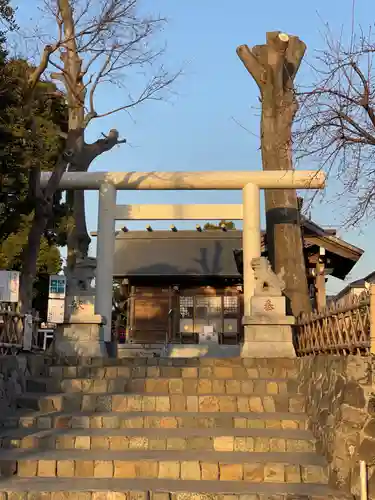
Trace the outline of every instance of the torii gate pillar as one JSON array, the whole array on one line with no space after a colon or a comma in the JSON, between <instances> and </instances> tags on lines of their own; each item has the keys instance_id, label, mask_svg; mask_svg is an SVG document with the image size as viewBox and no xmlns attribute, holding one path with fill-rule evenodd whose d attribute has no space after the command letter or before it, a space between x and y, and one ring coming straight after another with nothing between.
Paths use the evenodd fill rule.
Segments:
<instances>
[{"instance_id":1,"label":"torii gate pillar","mask_svg":"<svg viewBox=\"0 0 375 500\"><path fill-rule=\"evenodd\" d=\"M112 317L113 279L113 274L115 239L115 220L116 198L116 189L113 184L105 183L100 186L99 195L98 228L97 253L96 287L95 302L95 313L105 318L101 333L101 341L106 342L111 342L112 338L112 330L111 321Z\"/></svg>"}]
</instances>

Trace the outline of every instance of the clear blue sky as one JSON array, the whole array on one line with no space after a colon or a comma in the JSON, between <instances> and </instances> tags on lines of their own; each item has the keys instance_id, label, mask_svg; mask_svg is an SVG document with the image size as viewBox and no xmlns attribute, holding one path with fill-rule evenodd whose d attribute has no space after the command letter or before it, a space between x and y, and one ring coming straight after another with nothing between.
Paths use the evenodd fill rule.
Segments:
<instances>
[{"instance_id":1,"label":"clear blue sky","mask_svg":"<svg viewBox=\"0 0 375 500\"><path fill-rule=\"evenodd\" d=\"M261 168L258 133L259 119L256 114L257 88L237 57L234 49L241 44L257 45L264 42L266 31L279 30L300 36L308 46L306 61L312 60L315 50L323 47L323 22L329 22L331 29L339 34L343 26L349 31L351 24L352 0L318 0L306 2L299 0L254 2L247 0L236 0L231 8L224 0L151 0L142 4L151 5L170 20L163 34L168 44L168 55L166 62L172 70L184 66L184 75L175 86L177 94L168 103L150 102L134 110L131 118L124 112L95 122L89 129L87 139L94 140L103 132L115 127L130 142L104 155L92 165L91 171L164 170L256 170ZM235 192L127 192L117 195L120 203L212 203L240 203L240 194ZM375 224L370 224L361 231L340 231L340 236L365 250L365 254L351 274L350 279L358 278L374 269L373 258L375 243L371 235L375 229ZM322 225L336 226L341 206L324 201L315 205L313 219ZM375 18L375 6L372 0L356 0L356 24L366 28ZM37 14L34 2L18 0L20 23L31 26ZM99 106L105 108L117 107L121 102L121 92L115 89L110 92L106 89L99 94ZM89 230L96 230L97 195L91 192L86 199ZM342 282L329 281L328 292L332 293L342 287ZM307 83L307 63L300 71L299 79L300 83ZM235 121L242 123L253 135L243 130ZM170 223L165 222L154 227L168 228ZM187 227L180 222L178 227ZM312 167L307 163L304 168Z\"/></svg>"}]
</instances>

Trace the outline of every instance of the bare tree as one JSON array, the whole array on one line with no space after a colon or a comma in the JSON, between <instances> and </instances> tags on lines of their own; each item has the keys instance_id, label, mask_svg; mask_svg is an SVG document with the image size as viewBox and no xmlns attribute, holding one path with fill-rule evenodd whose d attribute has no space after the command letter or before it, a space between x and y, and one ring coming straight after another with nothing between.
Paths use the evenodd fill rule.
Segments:
<instances>
[{"instance_id":1,"label":"bare tree","mask_svg":"<svg viewBox=\"0 0 375 500\"><path fill-rule=\"evenodd\" d=\"M312 84L308 87L299 89L300 110L294 133L294 142L297 159L302 160L317 161L320 167L325 169L328 174L336 178L339 186L336 199L343 199L345 204L343 223L350 225L357 224L366 217L374 215L375 203L375 71L374 66L375 40L371 31L366 35L362 33L357 37L353 34L347 47L340 39L335 38L327 27L325 38L325 48L315 54L315 60L311 67L313 78Z\"/></svg>"},{"instance_id":2,"label":"bare tree","mask_svg":"<svg viewBox=\"0 0 375 500\"><path fill-rule=\"evenodd\" d=\"M28 246L25 250L21 291L21 301L24 311L30 308L33 282L36 270L36 262L41 236L51 212L53 196L57 189L62 175L68 167L70 171L87 171L94 160L117 145L124 143L126 139L120 139L118 131L113 129L89 145L85 140L85 131L93 120L132 108L148 100L159 100L165 97L164 93L174 81L178 74L171 75L161 66L155 67L163 53L163 49L154 49L151 39L161 28L166 20L159 17L149 17L139 14L139 0L49 0L44 0L45 9L53 16L56 34L54 39L43 44L40 60L29 79L29 89L31 95L43 75L48 75L62 86L69 107L69 122L65 151L56 166L46 188L41 190L38 170L34 169L32 182L35 196L35 218L29 235ZM90 239L87 232L84 208L84 196L82 192L68 195L73 211L73 226L68 238L69 255L68 267L74 268L76 259L87 256ZM123 91L123 101L112 109L98 110L96 95L101 84L111 84L119 86ZM129 86L130 74L137 76L138 92L133 94ZM146 83L140 86L139 80Z\"/></svg>"},{"instance_id":3,"label":"bare tree","mask_svg":"<svg viewBox=\"0 0 375 500\"><path fill-rule=\"evenodd\" d=\"M292 160L291 141L292 125L298 106L295 98L294 81L305 52L306 45L297 37L278 32L268 32L266 44L250 48L244 44L237 49L240 59L259 87L261 104L261 140L262 162L263 170L289 170L293 168ZM273 268L277 272L284 271L286 286L285 293L292 313L296 316L311 309L308 290L301 232L300 217L296 190L267 190L265 194L268 255Z\"/></svg>"}]
</instances>

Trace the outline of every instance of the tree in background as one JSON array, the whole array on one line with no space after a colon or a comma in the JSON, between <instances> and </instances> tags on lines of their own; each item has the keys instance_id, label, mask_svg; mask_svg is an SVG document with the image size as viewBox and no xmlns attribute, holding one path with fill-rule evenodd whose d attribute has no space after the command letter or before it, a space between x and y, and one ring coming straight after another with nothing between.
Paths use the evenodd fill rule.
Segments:
<instances>
[{"instance_id":1,"label":"tree in background","mask_svg":"<svg viewBox=\"0 0 375 500\"><path fill-rule=\"evenodd\" d=\"M21 287L21 302L23 310L29 309L31 300L33 283L36 273L36 263L42 235L52 214L54 197L63 174L69 165L69 171L87 171L94 160L117 145L125 142L117 130L111 130L89 145L85 140L86 129L93 120L125 110L129 110L148 100L158 100L163 98L163 92L175 79L177 75L171 75L161 66L155 67L163 53L152 41L154 35L160 31L165 21L159 17L152 17L142 14L138 0L99 0L95 3L90 0L46 0L44 4L49 14L53 15L56 35L50 42L41 46L42 57L28 79L29 98L24 110L28 117L32 117L29 104L42 75L51 70L51 78L63 88L67 101L69 115L65 149L56 162L46 188L41 189L38 169L33 169L34 177L30 180L35 202L34 216L24 254ZM72 207L74 222L68 238L68 264L73 270L77 259L87 256L90 239L87 232L84 209L84 195L76 192L67 199ZM112 109L99 109L96 97L98 88L103 84L112 84L123 89L124 99ZM39 128L32 122L32 130L36 136Z\"/></svg>"},{"instance_id":2,"label":"tree in background","mask_svg":"<svg viewBox=\"0 0 375 500\"><path fill-rule=\"evenodd\" d=\"M2 42L2 44L5 40L5 36L7 31L12 30L16 30L17 26L15 19L15 12L11 5L10 0L0 0L0 25L3 27L0 31Z\"/></svg>"},{"instance_id":3,"label":"tree in background","mask_svg":"<svg viewBox=\"0 0 375 500\"><path fill-rule=\"evenodd\" d=\"M9 30L13 30L17 27L15 23L14 14L15 14L13 9L10 5L9 0L0 0L0 86L0 126L4 119L4 111L6 107L11 90L9 86L13 83L5 73L7 53L6 46L6 32ZM2 168L0 172L0 235L4 236L4 223L7 221L8 211L12 211L12 207L3 201L9 202L10 200L4 198L4 192L6 188L3 167L4 152L3 147L0 150L0 160L2 163ZM4 145L10 140L10 136L7 132L6 127L2 127L0 131L0 140Z\"/></svg>"},{"instance_id":4,"label":"tree in background","mask_svg":"<svg viewBox=\"0 0 375 500\"><path fill-rule=\"evenodd\" d=\"M294 81L306 49L305 44L297 37L278 32L268 32L266 44L250 48L246 45L238 46L237 53L246 68L257 84L260 92L261 108L261 145L263 170L292 170L292 125L298 106L295 96ZM300 219L296 190L265 190L267 243L269 259L276 274L283 271L286 286L285 293L288 300L288 308L296 316L311 310L306 274Z\"/></svg>"},{"instance_id":5,"label":"tree in background","mask_svg":"<svg viewBox=\"0 0 375 500\"><path fill-rule=\"evenodd\" d=\"M31 108L38 131L37 135L31 134L29 128L30 122L25 117L22 109L25 97L27 76L33 69L26 61L18 59L4 59L0 67L0 117L1 182L0 203L0 234L2 240L8 235L17 231L25 216L29 216L35 208L34 194L32 190L29 181L35 170L50 170L55 163L65 144L64 136L67 130L67 108L64 97L52 82L40 82L37 87L31 104ZM53 205L53 216L50 221L52 227L46 227L46 231L53 235L53 227L58 223L58 219L65 214L64 207L61 203L61 194L54 196Z\"/></svg>"},{"instance_id":6,"label":"tree in background","mask_svg":"<svg viewBox=\"0 0 375 500\"><path fill-rule=\"evenodd\" d=\"M325 39L325 48L317 53L315 61L311 66L315 79L309 87L302 89L299 94L300 104L300 111L294 138L298 156L303 160L316 161L320 167L325 169L329 175L334 176L341 186L338 198L345 200L345 223L351 225L359 223L364 218L374 216L375 208L375 73L374 65L375 47L375 37L371 28L367 37L362 31L357 37L354 32L347 47L340 39L335 39L328 29Z\"/></svg>"},{"instance_id":7,"label":"tree in background","mask_svg":"<svg viewBox=\"0 0 375 500\"><path fill-rule=\"evenodd\" d=\"M64 147L65 140L62 136L67 130L67 109L64 97L52 82L39 82L33 97L31 108L38 130L38 135L30 134L28 121L25 117L22 109L25 97L27 76L33 69L23 60L18 59L8 60L4 49L4 56L0 62L0 186L0 269L10 269L22 271L22 257L34 215L34 196L30 189L29 179L32 175L33 169L50 170ZM66 242L66 222L68 218L66 207L61 201L61 193L54 196L52 216L48 221L42 236L40 250L36 264L36 278L31 299L33 307L45 318L47 303L49 274L55 274L61 270L61 261L58 246Z\"/></svg>"},{"instance_id":8,"label":"tree in background","mask_svg":"<svg viewBox=\"0 0 375 500\"><path fill-rule=\"evenodd\" d=\"M209 223L209 222L204 225L204 230L220 230L224 228L228 230L236 230L235 223L232 221L221 220L218 224Z\"/></svg>"}]
</instances>

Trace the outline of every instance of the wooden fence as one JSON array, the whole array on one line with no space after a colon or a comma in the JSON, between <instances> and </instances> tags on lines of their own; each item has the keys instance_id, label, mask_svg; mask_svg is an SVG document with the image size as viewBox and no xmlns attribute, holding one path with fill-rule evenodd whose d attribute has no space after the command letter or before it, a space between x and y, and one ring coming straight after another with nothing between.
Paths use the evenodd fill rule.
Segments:
<instances>
[{"instance_id":1,"label":"wooden fence","mask_svg":"<svg viewBox=\"0 0 375 500\"><path fill-rule=\"evenodd\" d=\"M0 354L16 353L23 350L30 351L37 348L38 342L38 338L39 318L35 318L28 314L24 315L7 309L0 309Z\"/></svg>"},{"instance_id":2,"label":"wooden fence","mask_svg":"<svg viewBox=\"0 0 375 500\"><path fill-rule=\"evenodd\" d=\"M301 316L296 323L294 341L297 354L301 356L320 354L339 354L343 355L356 354L364 355L375 354L375 284L359 295L352 295L339 301L330 303L323 311L315 311L311 314Z\"/></svg>"}]
</instances>

